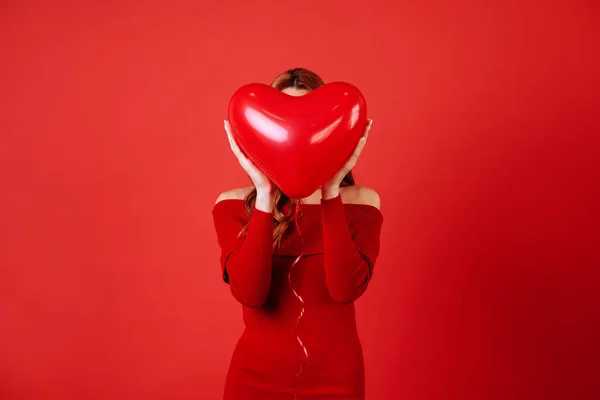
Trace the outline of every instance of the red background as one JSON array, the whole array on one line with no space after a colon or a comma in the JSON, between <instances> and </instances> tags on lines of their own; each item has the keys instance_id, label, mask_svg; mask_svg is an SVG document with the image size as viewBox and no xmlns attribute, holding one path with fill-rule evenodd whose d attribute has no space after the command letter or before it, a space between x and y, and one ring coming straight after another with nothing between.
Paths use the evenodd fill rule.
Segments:
<instances>
[{"instance_id":1,"label":"red background","mask_svg":"<svg viewBox=\"0 0 600 400\"><path fill-rule=\"evenodd\" d=\"M229 98L236 88L251 81L268 82L285 69L304 65L330 80L346 80L362 88L375 124L356 172L359 182L380 191L385 219L381 255L371 287L357 305L359 329L364 346L369 399L591 399L600 396L598 207L600 203L598 155L598 5L595 1L532 2L483 2L309 1L300 2L200 1L133 4L4 1L0 7L0 128L1 212L0 263L0 399L219 399L232 349L242 329L241 310L221 281L211 209L218 192L248 183L229 150L222 128Z\"/></svg>"}]
</instances>

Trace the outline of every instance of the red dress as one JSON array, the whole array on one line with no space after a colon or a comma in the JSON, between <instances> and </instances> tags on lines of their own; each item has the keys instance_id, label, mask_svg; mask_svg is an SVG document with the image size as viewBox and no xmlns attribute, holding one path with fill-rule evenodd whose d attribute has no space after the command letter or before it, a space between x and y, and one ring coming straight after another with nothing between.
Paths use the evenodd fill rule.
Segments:
<instances>
[{"instance_id":1,"label":"red dress","mask_svg":"<svg viewBox=\"0 0 600 400\"><path fill-rule=\"evenodd\" d=\"M273 214L255 209L250 220L250 226L246 236L238 237L240 231L248 221L243 200L235 199L220 201L213 209L214 222L220 247L223 278L229 284L233 296L242 304L245 329L233 354L226 380L224 400L292 400L296 389L297 399L332 399L355 400L364 399L364 368L362 350L356 327L354 301L364 292L372 275L373 267L379 252L379 239L383 218L379 210L374 206L355 204L343 204L339 196L330 200L322 200L320 204L302 204L299 225L302 234L303 246L299 235L291 228L278 249L272 250ZM302 250L303 256L293 269L291 278L293 287L304 301L304 314L296 327L302 305L292 292L288 278L289 269ZM297 333L307 349L308 360L296 338ZM306 366L296 379L296 373L306 360Z\"/></svg>"}]
</instances>

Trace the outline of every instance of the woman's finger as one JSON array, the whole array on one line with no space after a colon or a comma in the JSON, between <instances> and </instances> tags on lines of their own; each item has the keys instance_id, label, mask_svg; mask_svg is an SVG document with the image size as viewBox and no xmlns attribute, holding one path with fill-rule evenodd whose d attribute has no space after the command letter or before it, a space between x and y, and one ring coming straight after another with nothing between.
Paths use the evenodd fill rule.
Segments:
<instances>
[{"instance_id":1,"label":"woman's finger","mask_svg":"<svg viewBox=\"0 0 600 400\"><path fill-rule=\"evenodd\" d=\"M225 128L230 146L234 154L238 160L243 169L247 171L252 165L248 158L242 153L233 136L231 132L229 124L225 120Z\"/></svg>"},{"instance_id":2,"label":"woman's finger","mask_svg":"<svg viewBox=\"0 0 600 400\"><path fill-rule=\"evenodd\" d=\"M353 154L347 162L346 165L346 169L351 170L355 166L360 155L363 150L364 146L366 142L366 137L362 137L359 142Z\"/></svg>"},{"instance_id":3,"label":"woman's finger","mask_svg":"<svg viewBox=\"0 0 600 400\"><path fill-rule=\"evenodd\" d=\"M366 126L364 134L364 137L368 137L373 121L372 119L369 119Z\"/></svg>"},{"instance_id":4,"label":"woman's finger","mask_svg":"<svg viewBox=\"0 0 600 400\"><path fill-rule=\"evenodd\" d=\"M227 120L224 120L224 128L228 135L229 133L230 135L231 131L230 126Z\"/></svg>"},{"instance_id":5,"label":"woman's finger","mask_svg":"<svg viewBox=\"0 0 600 400\"><path fill-rule=\"evenodd\" d=\"M224 124L224 128L228 136L228 137L236 146L237 148L237 142L236 144L234 139L233 141L233 135L229 124L225 119Z\"/></svg>"},{"instance_id":6,"label":"woman's finger","mask_svg":"<svg viewBox=\"0 0 600 400\"><path fill-rule=\"evenodd\" d=\"M232 135L228 134L228 139L230 146L231 149L236 156L237 157L239 157L239 153L240 155L239 149L235 141L231 136Z\"/></svg>"},{"instance_id":7,"label":"woman's finger","mask_svg":"<svg viewBox=\"0 0 600 400\"><path fill-rule=\"evenodd\" d=\"M365 136L361 138L355 150L354 155L356 157L358 157L361 153L363 150L367 140L367 137Z\"/></svg>"},{"instance_id":8,"label":"woman's finger","mask_svg":"<svg viewBox=\"0 0 600 400\"><path fill-rule=\"evenodd\" d=\"M238 145L234 138L229 125L227 121L224 121L224 125L231 148L234 152L236 155L241 154L241 152Z\"/></svg>"}]
</instances>

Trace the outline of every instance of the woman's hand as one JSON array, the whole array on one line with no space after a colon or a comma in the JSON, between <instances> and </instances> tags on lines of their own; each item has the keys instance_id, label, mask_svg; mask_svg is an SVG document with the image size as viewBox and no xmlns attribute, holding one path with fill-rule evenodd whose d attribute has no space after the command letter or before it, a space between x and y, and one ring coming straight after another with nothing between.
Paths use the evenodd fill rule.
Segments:
<instances>
[{"instance_id":1,"label":"woman's hand","mask_svg":"<svg viewBox=\"0 0 600 400\"><path fill-rule=\"evenodd\" d=\"M342 168L331 180L321 187L322 197L325 200L331 199L337 197L339 194L339 188L344 178L355 166L359 156L363 151L372 123L372 119L368 119L364 134L360 140L353 154Z\"/></svg>"},{"instance_id":2,"label":"woman's hand","mask_svg":"<svg viewBox=\"0 0 600 400\"><path fill-rule=\"evenodd\" d=\"M269 178L248 159L241 151L233 136L229 122L225 119L224 126L231 149L238 160L241 166L250 178L257 191L256 208L265 212L272 212L274 199L273 190L273 186Z\"/></svg>"}]
</instances>

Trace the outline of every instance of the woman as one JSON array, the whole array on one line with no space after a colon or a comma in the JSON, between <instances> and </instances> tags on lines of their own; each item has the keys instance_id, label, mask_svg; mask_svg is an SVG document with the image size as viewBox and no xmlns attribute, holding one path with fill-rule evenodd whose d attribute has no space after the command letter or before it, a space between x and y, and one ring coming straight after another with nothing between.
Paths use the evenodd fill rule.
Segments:
<instances>
[{"instance_id":1,"label":"woman","mask_svg":"<svg viewBox=\"0 0 600 400\"><path fill-rule=\"evenodd\" d=\"M225 126L232 150L253 183L251 187L231 190L219 196L213 210L214 221L220 247L223 278L229 285L234 298L242 304L245 329L234 352L226 379L224 400L261 400L330 398L352 400L364 399L364 366L361 346L357 332L353 301L360 297L368 285L379 250L379 239L383 218L379 210L380 202L378 194L372 189L355 185L351 172L365 144L371 121L367 125L354 154L336 175L312 195L302 200L298 222L302 238L293 227L295 204L243 155L232 136L227 120ZM271 86L293 96L301 96L325 83L320 77L306 69L293 69L275 79ZM288 276L293 263L302 251L303 256L293 268L290 278L294 289L302 299L304 304L294 295ZM307 358L297 338L301 339L308 353ZM302 319L297 320L304 308Z\"/></svg>"}]
</instances>

